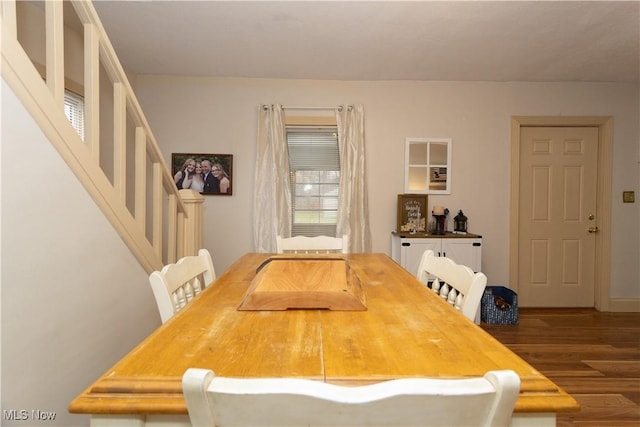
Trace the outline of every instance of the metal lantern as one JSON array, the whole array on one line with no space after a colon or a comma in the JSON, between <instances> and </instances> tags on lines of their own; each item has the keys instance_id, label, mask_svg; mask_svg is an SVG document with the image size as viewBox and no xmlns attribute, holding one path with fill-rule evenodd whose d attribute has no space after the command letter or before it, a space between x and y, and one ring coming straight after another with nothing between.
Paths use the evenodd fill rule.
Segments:
<instances>
[{"instance_id":1,"label":"metal lantern","mask_svg":"<svg viewBox=\"0 0 640 427\"><path fill-rule=\"evenodd\" d=\"M467 220L468 218L464 215L462 211L460 210L458 214L454 217L454 231L464 233L468 232L467 231Z\"/></svg>"}]
</instances>

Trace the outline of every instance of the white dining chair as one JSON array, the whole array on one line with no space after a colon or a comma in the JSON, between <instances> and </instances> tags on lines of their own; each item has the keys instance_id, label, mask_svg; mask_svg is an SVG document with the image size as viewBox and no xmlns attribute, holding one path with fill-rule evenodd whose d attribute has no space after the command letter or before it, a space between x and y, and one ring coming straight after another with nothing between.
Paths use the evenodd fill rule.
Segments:
<instances>
[{"instance_id":1,"label":"white dining chair","mask_svg":"<svg viewBox=\"0 0 640 427\"><path fill-rule=\"evenodd\" d=\"M205 249L200 249L198 255L182 257L177 263L164 266L161 271L155 271L148 277L160 313L162 324L168 320L215 280L216 276L210 253Z\"/></svg>"},{"instance_id":2,"label":"white dining chair","mask_svg":"<svg viewBox=\"0 0 640 427\"><path fill-rule=\"evenodd\" d=\"M457 379L409 378L392 380L368 385L351 387L335 385L313 380L286 378L255 379L218 377L211 370L191 368L186 371L182 378L183 392L192 426L270 426L448 426L510 426L515 403L519 395L520 377L512 370L489 371L482 377Z\"/></svg>"},{"instance_id":3,"label":"white dining chair","mask_svg":"<svg viewBox=\"0 0 640 427\"><path fill-rule=\"evenodd\" d=\"M457 264L449 258L436 256L432 250L426 250L423 254L417 272L417 278L426 285L431 284L431 289L457 309L469 319L477 324L480 324L479 313L479 307L487 282L487 277L481 272L475 273L469 267Z\"/></svg>"},{"instance_id":4,"label":"white dining chair","mask_svg":"<svg viewBox=\"0 0 640 427\"><path fill-rule=\"evenodd\" d=\"M277 253L281 254L286 253L321 254L322 253L348 253L348 238L346 234L341 237L319 236L312 237L302 236L297 236L288 238L276 237Z\"/></svg>"}]
</instances>

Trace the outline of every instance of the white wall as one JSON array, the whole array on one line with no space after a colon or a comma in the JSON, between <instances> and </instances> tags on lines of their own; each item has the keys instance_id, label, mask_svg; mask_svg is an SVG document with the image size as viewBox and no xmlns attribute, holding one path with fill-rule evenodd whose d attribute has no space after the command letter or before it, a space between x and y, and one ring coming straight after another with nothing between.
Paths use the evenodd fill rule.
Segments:
<instances>
[{"instance_id":1,"label":"white wall","mask_svg":"<svg viewBox=\"0 0 640 427\"><path fill-rule=\"evenodd\" d=\"M639 203L622 205L622 190L638 190L638 168L639 116L638 85L624 84L568 83L420 82L355 82L253 79L189 78L165 76L137 76L136 93L169 165L172 152L219 153L234 155L233 196L206 196L204 211L205 232L203 243L212 253L217 271L222 271L241 255L252 250L252 204L258 103L269 103L300 106L329 106L347 103L364 104L373 251L390 253L390 233L396 226L396 196L403 191L404 138L408 136L453 137L452 195L429 196L429 204L444 205L454 212L461 208L469 218L469 231L483 235L483 270L492 284L508 284L510 145L510 118L514 115L593 115L614 117L614 150L611 296L616 297L640 297L639 258Z\"/></svg>"},{"instance_id":2,"label":"white wall","mask_svg":"<svg viewBox=\"0 0 640 427\"><path fill-rule=\"evenodd\" d=\"M109 223L3 80L1 109L2 249L1 255L2 395L1 410L39 410L56 412L56 421L37 423L33 419L13 422L3 419L1 425L36 425L59 426L88 425L88 417L68 414L67 407L72 400L161 323L146 274Z\"/></svg>"}]
</instances>

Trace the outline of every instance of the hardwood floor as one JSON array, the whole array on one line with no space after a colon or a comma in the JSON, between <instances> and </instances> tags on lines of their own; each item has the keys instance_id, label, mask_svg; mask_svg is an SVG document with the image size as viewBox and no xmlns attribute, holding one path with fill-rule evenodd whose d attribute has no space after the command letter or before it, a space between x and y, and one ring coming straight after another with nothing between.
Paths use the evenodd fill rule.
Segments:
<instances>
[{"instance_id":1,"label":"hardwood floor","mask_svg":"<svg viewBox=\"0 0 640 427\"><path fill-rule=\"evenodd\" d=\"M559 414L557 425L561 427L623 427L640 426L640 313L602 313L592 309L541 309L519 308L519 325L495 325L481 324L484 329L573 396L581 406L580 412Z\"/></svg>"}]
</instances>

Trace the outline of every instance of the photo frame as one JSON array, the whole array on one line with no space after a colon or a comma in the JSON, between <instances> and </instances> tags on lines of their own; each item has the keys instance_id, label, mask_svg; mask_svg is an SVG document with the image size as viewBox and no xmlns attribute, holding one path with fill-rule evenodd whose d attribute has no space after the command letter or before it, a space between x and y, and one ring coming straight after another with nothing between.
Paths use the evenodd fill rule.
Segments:
<instances>
[{"instance_id":1,"label":"photo frame","mask_svg":"<svg viewBox=\"0 0 640 427\"><path fill-rule=\"evenodd\" d=\"M397 232L426 233L428 220L428 196L425 194L398 194L397 209Z\"/></svg>"},{"instance_id":2,"label":"photo frame","mask_svg":"<svg viewBox=\"0 0 640 427\"><path fill-rule=\"evenodd\" d=\"M172 160L171 171L176 185L178 189L192 189L204 195L232 195L232 188L233 180L232 176L233 164L233 154L182 153L172 153Z\"/></svg>"}]
</instances>

